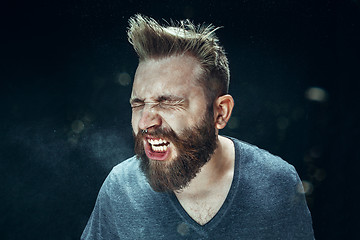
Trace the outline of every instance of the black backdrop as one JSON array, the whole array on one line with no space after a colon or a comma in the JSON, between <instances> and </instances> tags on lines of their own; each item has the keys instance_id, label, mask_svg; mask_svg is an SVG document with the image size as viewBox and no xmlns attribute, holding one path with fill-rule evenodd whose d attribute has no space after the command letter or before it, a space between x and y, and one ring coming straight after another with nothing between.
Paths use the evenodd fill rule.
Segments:
<instances>
[{"instance_id":1,"label":"black backdrop","mask_svg":"<svg viewBox=\"0 0 360 240\"><path fill-rule=\"evenodd\" d=\"M232 75L231 92L235 99L235 107L231 121L222 133L250 142L284 158L296 167L306 187L308 204L313 216L316 239L353 239L357 234L356 226L360 226L356 213L359 199L357 179L359 155L359 124L358 101L359 83L360 3L356 0L295 0L183 1L119 1L114 0L20 1L12 0L1 3L1 28L0 143L1 211L0 215L1 239L78 239L92 210L100 186L112 167L133 154L129 103L132 77L136 68L137 59L126 39L127 19L137 12L162 20L191 18L196 24L205 22L225 27L216 32L228 53Z\"/></svg>"}]
</instances>

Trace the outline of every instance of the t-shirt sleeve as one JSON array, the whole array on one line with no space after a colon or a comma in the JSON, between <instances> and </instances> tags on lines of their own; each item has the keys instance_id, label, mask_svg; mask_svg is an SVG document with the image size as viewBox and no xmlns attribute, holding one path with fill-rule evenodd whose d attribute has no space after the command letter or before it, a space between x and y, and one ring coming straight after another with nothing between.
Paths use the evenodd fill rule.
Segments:
<instances>
[{"instance_id":1,"label":"t-shirt sleeve","mask_svg":"<svg viewBox=\"0 0 360 240\"><path fill-rule=\"evenodd\" d=\"M245 145L243 150L242 173L240 179L241 197L238 201L244 204L239 207L246 210L243 217L247 217L247 225L243 227L246 228L249 235L243 235L253 239L290 239L313 240L314 238L311 215L307 205L304 192L301 181L294 167L279 157L275 156L264 150L258 148Z\"/></svg>"},{"instance_id":2,"label":"t-shirt sleeve","mask_svg":"<svg viewBox=\"0 0 360 240\"><path fill-rule=\"evenodd\" d=\"M294 167L290 165L290 173L288 176L288 182L284 185L285 195L284 201L285 201L283 206L285 211L278 211L283 213L283 216L286 220L286 225L287 231L283 233L286 235L286 239L314 239L314 235L313 231L311 215L306 202L303 186L301 181Z\"/></svg>"},{"instance_id":3,"label":"t-shirt sleeve","mask_svg":"<svg viewBox=\"0 0 360 240\"><path fill-rule=\"evenodd\" d=\"M111 172L104 182L99 192L93 211L83 232L80 240L89 240L112 239L116 239L116 231L118 231L115 225L114 217L110 206L111 198L111 194L113 194L114 177L112 176Z\"/></svg>"}]
</instances>

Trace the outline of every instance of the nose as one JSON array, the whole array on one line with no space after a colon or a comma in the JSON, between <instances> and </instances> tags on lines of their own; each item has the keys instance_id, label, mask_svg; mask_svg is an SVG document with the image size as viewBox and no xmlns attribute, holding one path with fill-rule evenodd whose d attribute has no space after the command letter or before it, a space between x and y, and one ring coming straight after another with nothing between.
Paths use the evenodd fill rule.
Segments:
<instances>
[{"instance_id":1,"label":"nose","mask_svg":"<svg viewBox=\"0 0 360 240\"><path fill-rule=\"evenodd\" d=\"M162 122L161 116L158 113L152 106L148 105L146 105L142 111L141 117L140 120L138 124L139 129L143 130L147 130L146 129L150 131L160 126L161 126Z\"/></svg>"}]
</instances>

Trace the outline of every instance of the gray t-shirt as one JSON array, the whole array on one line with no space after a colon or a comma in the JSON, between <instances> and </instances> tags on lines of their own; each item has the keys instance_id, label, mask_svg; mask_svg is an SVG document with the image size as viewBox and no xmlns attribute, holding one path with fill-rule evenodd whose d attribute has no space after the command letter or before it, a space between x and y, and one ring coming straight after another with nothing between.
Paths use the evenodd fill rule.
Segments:
<instances>
[{"instance_id":1,"label":"gray t-shirt","mask_svg":"<svg viewBox=\"0 0 360 240\"><path fill-rule=\"evenodd\" d=\"M191 218L182 207L173 193L159 193L152 190L145 177L139 168L139 161L135 156L114 167L101 188L93 211L81 238L82 240L94 239L194 239L314 239L311 216L306 203L302 188L301 182L293 166L266 151L236 139L230 138L235 144L235 169L233 181L227 197L219 212L206 225L200 225Z\"/></svg>"}]
</instances>

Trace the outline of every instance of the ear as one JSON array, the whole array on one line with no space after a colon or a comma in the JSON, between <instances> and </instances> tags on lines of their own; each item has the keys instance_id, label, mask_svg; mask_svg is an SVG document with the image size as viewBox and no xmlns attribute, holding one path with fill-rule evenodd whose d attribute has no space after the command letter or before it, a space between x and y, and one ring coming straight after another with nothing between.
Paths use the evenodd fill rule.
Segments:
<instances>
[{"instance_id":1,"label":"ear","mask_svg":"<svg viewBox=\"0 0 360 240\"><path fill-rule=\"evenodd\" d=\"M227 94L219 97L215 100L214 105L214 107L215 127L218 129L223 129L226 125L230 118L234 105L234 101L231 95Z\"/></svg>"}]
</instances>

